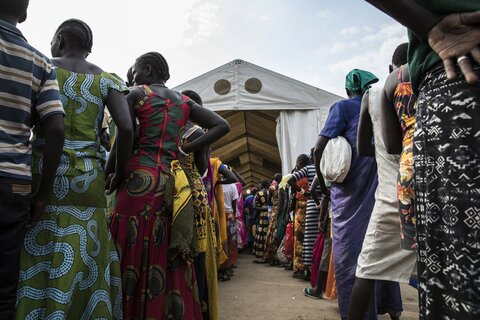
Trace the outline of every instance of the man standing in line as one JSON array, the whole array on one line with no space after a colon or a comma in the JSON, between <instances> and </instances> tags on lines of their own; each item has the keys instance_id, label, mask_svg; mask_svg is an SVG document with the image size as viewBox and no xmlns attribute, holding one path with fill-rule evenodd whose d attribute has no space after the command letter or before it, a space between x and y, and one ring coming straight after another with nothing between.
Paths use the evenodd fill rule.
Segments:
<instances>
[{"instance_id":1,"label":"man standing in line","mask_svg":"<svg viewBox=\"0 0 480 320\"><path fill-rule=\"evenodd\" d=\"M237 245L238 233L236 218L237 200L239 197L237 188L234 182L230 184L223 184L224 201L226 217L227 217L227 226L228 248L228 260L221 266L220 270L220 274L222 281L228 280L233 273L232 267L233 269L237 263L238 253L238 249Z\"/></svg>"},{"instance_id":2,"label":"man standing in line","mask_svg":"<svg viewBox=\"0 0 480 320\"><path fill-rule=\"evenodd\" d=\"M0 319L10 319L14 312L19 271L19 256L27 226L31 228L42 211L53 183L53 179L63 147L64 137L63 117L64 113L59 93L55 72L50 62L45 56L29 45L23 35L16 27L17 23L25 22L29 0L1 0L0 5L0 262ZM32 148L30 140L31 128L39 125L35 130L44 130L45 146L43 158L42 173L37 190L31 190L31 178Z\"/></svg>"}]
</instances>

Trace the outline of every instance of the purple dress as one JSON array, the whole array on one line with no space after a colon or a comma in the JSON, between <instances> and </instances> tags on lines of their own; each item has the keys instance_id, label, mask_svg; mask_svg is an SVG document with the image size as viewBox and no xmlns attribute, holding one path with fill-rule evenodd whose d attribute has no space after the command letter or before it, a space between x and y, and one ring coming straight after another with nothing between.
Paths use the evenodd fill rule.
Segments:
<instances>
[{"instance_id":1,"label":"purple dress","mask_svg":"<svg viewBox=\"0 0 480 320\"><path fill-rule=\"evenodd\" d=\"M361 251L364 238L375 201L375 192L378 184L375 158L359 156L356 148L357 136L357 131L361 102L361 97L355 97L338 102L331 107L327 121L320 135L329 138L343 136L349 143L352 149L352 160L350 169L348 174L342 183L332 183L330 190L331 196L334 265L338 297L338 301L341 317L346 319L350 296L353 287L358 257ZM375 306L373 303L365 319L377 319Z\"/></svg>"},{"instance_id":2,"label":"purple dress","mask_svg":"<svg viewBox=\"0 0 480 320\"><path fill-rule=\"evenodd\" d=\"M244 204L244 208L248 208L248 212L244 217L244 219L247 231L247 242L249 246L252 246L253 244L252 226L255 222L254 221L254 210L253 205L254 195L250 194L245 198Z\"/></svg>"},{"instance_id":3,"label":"purple dress","mask_svg":"<svg viewBox=\"0 0 480 320\"><path fill-rule=\"evenodd\" d=\"M244 211L244 210L243 187L241 183L237 182L238 183L235 183L239 197L237 200L237 225L239 233L239 235L238 248L241 249L247 245L247 230L245 222Z\"/></svg>"}]
</instances>

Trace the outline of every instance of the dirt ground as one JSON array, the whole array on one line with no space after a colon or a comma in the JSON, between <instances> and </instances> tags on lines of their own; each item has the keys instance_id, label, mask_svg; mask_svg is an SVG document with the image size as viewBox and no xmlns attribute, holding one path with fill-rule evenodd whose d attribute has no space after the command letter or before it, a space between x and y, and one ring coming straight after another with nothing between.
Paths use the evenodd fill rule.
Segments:
<instances>
[{"instance_id":1,"label":"dirt ground","mask_svg":"<svg viewBox=\"0 0 480 320\"><path fill-rule=\"evenodd\" d=\"M219 282L220 320L278 320L333 320L339 319L337 300L314 300L303 296L303 288L309 286L309 282L292 278L292 272L281 268L252 263L253 255L243 253L239 255L238 267L232 280L225 282ZM417 291L407 285L401 285L404 311L401 316L401 320L409 320L418 319ZM379 319L384 320L391 319L387 316L380 316Z\"/></svg>"}]
</instances>

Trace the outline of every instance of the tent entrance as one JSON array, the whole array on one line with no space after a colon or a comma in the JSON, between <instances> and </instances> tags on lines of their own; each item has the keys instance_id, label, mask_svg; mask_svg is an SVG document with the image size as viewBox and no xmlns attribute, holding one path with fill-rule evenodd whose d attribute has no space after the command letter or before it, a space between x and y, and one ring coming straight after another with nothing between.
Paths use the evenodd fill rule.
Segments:
<instances>
[{"instance_id":1,"label":"tent entrance","mask_svg":"<svg viewBox=\"0 0 480 320\"><path fill-rule=\"evenodd\" d=\"M278 110L252 110L250 111L219 111L218 114L228 121L231 127L231 131L221 139L212 145L212 155L220 158L222 162L235 168L238 173L245 179L248 185L257 184L261 179L266 178L272 179L275 173L281 173L282 171L280 156L276 135L277 119L280 113Z\"/></svg>"}]
</instances>

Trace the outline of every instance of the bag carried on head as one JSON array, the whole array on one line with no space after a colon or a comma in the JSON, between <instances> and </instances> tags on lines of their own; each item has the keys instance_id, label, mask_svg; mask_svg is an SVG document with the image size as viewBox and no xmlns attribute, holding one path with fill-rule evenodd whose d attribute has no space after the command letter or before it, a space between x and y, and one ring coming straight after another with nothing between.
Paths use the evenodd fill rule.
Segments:
<instances>
[{"instance_id":1,"label":"bag carried on head","mask_svg":"<svg viewBox=\"0 0 480 320\"><path fill-rule=\"evenodd\" d=\"M324 150L320 164L320 169L324 177L328 180L332 182L340 183L344 180L348 173L351 165L352 153L351 147L347 140L342 136L337 137L329 140Z\"/></svg>"}]
</instances>

